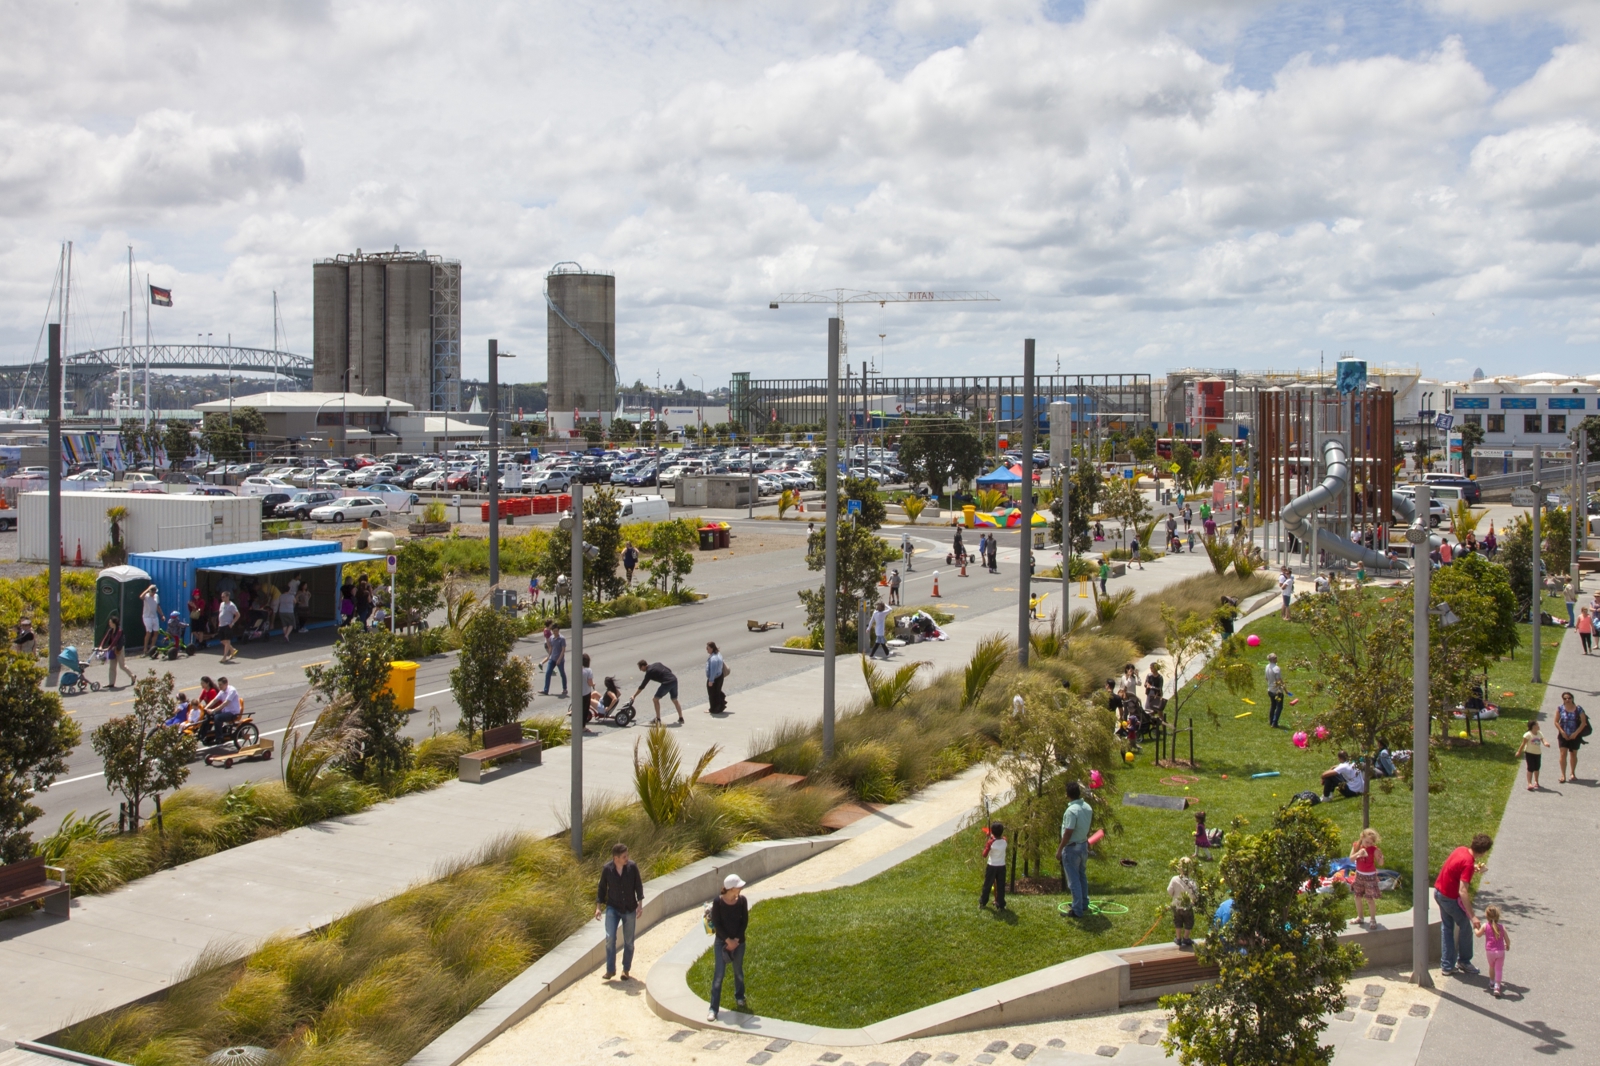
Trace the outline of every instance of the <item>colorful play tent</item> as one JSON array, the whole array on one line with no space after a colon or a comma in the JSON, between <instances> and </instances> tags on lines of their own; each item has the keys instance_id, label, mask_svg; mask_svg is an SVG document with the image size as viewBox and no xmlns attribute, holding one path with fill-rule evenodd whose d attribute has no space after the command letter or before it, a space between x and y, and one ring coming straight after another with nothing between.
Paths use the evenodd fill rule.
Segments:
<instances>
[{"instance_id":1,"label":"colorful play tent","mask_svg":"<svg viewBox=\"0 0 1600 1066\"><path fill-rule=\"evenodd\" d=\"M1020 484L1022 479L1016 468L1002 465L976 479L979 486L990 488Z\"/></svg>"},{"instance_id":2,"label":"colorful play tent","mask_svg":"<svg viewBox=\"0 0 1600 1066\"><path fill-rule=\"evenodd\" d=\"M1020 528L1022 512L1019 507L993 512L974 512L974 528ZM1046 527L1049 523L1047 516L1036 510L1032 516L1032 527Z\"/></svg>"}]
</instances>

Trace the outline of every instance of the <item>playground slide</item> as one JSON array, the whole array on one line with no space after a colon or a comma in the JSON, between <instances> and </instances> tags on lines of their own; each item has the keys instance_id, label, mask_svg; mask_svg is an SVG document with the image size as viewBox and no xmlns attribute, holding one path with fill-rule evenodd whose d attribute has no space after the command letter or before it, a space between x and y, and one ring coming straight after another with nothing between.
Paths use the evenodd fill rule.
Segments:
<instances>
[{"instance_id":1,"label":"playground slide","mask_svg":"<svg viewBox=\"0 0 1600 1066\"><path fill-rule=\"evenodd\" d=\"M1313 513L1321 506L1336 506L1348 488L1350 471L1344 444L1335 438L1324 441L1323 454L1326 474L1321 484L1286 504L1280 512L1284 530L1309 545L1311 537ZM1401 564L1382 553L1354 543L1336 534L1325 533L1316 540L1319 549L1374 570L1404 568ZM1402 500L1397 499L1393 502L1397 509Z\"/></svg>"}]
</instances>

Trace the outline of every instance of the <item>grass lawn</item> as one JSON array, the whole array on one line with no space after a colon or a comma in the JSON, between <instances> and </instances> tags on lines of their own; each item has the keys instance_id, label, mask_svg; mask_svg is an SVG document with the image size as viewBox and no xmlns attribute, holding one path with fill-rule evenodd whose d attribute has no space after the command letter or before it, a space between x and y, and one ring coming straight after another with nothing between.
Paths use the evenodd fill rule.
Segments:
<instances>
[{"instance_id":1,"label":"grass lawn","mask_svg":"<svg viewBox=\"0 0 1600 1066\"><path fill-rule=\"evenodd\" d=\"M1170 941L1171 925L1161 914L1171 859L1191 852L1193 813L1119 806L1122 833L1110 833L1088 865L1091 897L1124 905L1128 912L1075 922L1057 915L1061 895L1011 896L1007 914L977 908L982 878L979 831L974 827L859 886L761 903L752 910L747 971L751 1008L764 1015L835 1027L862 1026L1094 951ZM1272 618L1243 630L1261 635L1262 645L1251 652L1259 677L1267 652L1276 651L1298 704L1286 707L1280 731L1267 726L1268 700L1259 681L1253 707L1219 686L1203 688L1183 711L1194 715L1199 780L1187 785L1163 782L1175 773L1152 766L1153 745L1117 778L1121 791L1188 795L1208 814L1208 826L1227 829L1234 818L1263 823L1297 791L1321 791L1319 777L1337 758L1325 744L1301 751L1290 742L1294 730L1315 728L1319 701L1311 691L1312 671L1294 664L1316 653L1304 626ZM1530 684L1527 626L1516 658L1496 663L1490 675L1490 702L1500 705L1502 720L1484 724L1485 744L1443 749L1435 775L1446 787L1432 796L1430 854L1435 871L1449 850L1481 831L1495 832L1521 762L1511 758L1532 709L1541 705L1544 685ZM1382 835L1386 866L1404 874L1401 888L1381 901L1385 912L1409 909L1411 877L1411 791L1398 783L1389 792L1373 788L1372 822ZM1338 800L1318 807L1352 840L1361 825L1360 800ZM690 971L690 986L708 998L712 966L709 953ZM1204 708L1212 702L1222 721L1213 726ZM1547 666L1558 642L1545 633ZM1282 776L1251 781L1251 773L1273 770ZM1409 735L1391 739L1397 748L1409 747Z\"/></svg>"}]
</instances>

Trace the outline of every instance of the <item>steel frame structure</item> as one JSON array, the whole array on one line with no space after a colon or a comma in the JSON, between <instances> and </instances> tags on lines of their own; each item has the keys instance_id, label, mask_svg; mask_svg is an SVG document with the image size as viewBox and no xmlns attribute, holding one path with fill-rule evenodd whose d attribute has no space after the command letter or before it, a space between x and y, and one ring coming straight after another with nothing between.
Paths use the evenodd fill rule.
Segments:
<instances>
[{"instance_id":1,"label":"steel frame structure","mask_svg":"<svg viewBox=\"0 0 1600 1066\"><path fill-rule=\"evenodd\" d=\"M431 405L434 411L454 411L459 408L460 392L460 300L461 266L459 261L434 258L432 264L432 314Z\"/></svg>"},{"instance_id":2,"label":"steel frame structure","mask_svg":"<svg viewBox=\"0 0 1600 1066\"><path fill-rule=\"evenodd\" d=\"M1260 480L1261 519L1277 520L1284 505L1320 484L1321 441L1332 435L1344 439L1353 477L1348 498L1327 527L1346 533L1353 529L1386 527L1390 519L1390 503L1394 482L1394 392L1374 387L1342 395L1328 385L1262 389L1256 395L1255 434L1256 469Z\"/></svg>"}]
</instances>

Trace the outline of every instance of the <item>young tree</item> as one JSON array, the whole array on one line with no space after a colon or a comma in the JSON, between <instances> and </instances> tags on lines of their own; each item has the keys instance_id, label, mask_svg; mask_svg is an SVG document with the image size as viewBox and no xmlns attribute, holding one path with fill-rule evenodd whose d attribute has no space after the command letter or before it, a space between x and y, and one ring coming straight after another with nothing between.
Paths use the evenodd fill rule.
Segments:
<instances>
[{"instance_id":1,"label":"young tree","mask_svg":"<svg viewBox=\"0 0 1600 1066\"><path fill-rule=\"evenodd\" d=\"M1471 477L1475 471L1475 462L1474 449L1484 443L1485 435L1482 426L1471 422L1464 422L1459 428L1466 474ZM1590 434L1591 446L1591 454L1599 442L1595 442L1596 433L1591 429ZM1596 421L1600 425L1600 420L1592 416L1584 422Z\"/></svg>"},{"instance_id":2,"label":"young tree","mask_svg":"<svg viewBox=\"0 0 1600 1066\"><path fill-rule=\"evenodd\" d=\"M16 862L31 855L32 843L28 826L43 814L42 810L30 802L31 796L44 791L67 769L66 759L81 740L81 728L65 712L58 694L40 687L46 673L34 658L0 652L0 863Z\"/></svg>"},{"instance_id":3,"label":"young tree","mask_svg":"<svg viewBox=\"0 0 1600 1066\"><path fill-rule=\"evenodd\" d=\"M161 441L171 470L176 470L180 464L195 453L195 443L193 433L193 424L190 420L172 418L165 421Z\"/></svg>"},{"instance_id":4,"label":"young tree","mask_svg":"<svg viewBox=\"0 0 1600 1066\"><path fill-rule=\"evenodd\" d=\"M386 629L364 630L357 624L345 627L334 646L332 662L306 668L307 679L325 702L331 703L343 696L350 701L363 738L359 754L346 759L342 765L359 779L379 779L410 767L412 742L400 734L406 715L396 708L394 695L386 689L392 662L400 657L400 641Z\"/></svg>"},{"instance_id":5,"label":"young tree","mask_svg":"<svg viewBox=\"0 0 1600 1066\"><path fill-rule=\"evenodd\" d=\"M901 505L910 523L914 526L927 504L927 499L913 494L907 496L901 501Z\"/></svg>"},{"instance_id":6,"label":"young tree","mask_svg":"<svg viewBox=\"0 0 1600 1066\"><path fill-rule=\"evenodd\" d=\"M854 518L854 522L874 531L880 528L887 517L887 510L875 479L854 477L845 477L840 487L845 499L860 502L860 508Z\"/></svg>"},{"instance_id":7,"label":"young tree","mask_svg":"<svg viewBox=\"0 0 1600 1066\"><path fill-rule=\"evenodd\" d=\"M609 430L611 440L618 442L627 442L633 440L636 434L635 424L629 420L615 417L610 425Z\"/></svg>"},{"instance_id":8,"label":"young tree","mask_svg":"<svg viewBox=\"0 0 1600 1066\"><path fill-rule=\"evenodd\" d=\"M1242 696L1254 690L1255 673L1243 656L1243 637L1223 641L1213 654L1214 624L1212 618L1193 612L1180 616L1172 607L1163 605L1160 612L1165 632L1165 646L1172 661L1172 676L1167 682L1174 690L1169 700L1171 711L1167 720L1173 724L1204 682L1198 678L1189 684L1181 684L1187 670L1210 655L1205 681L1220 680L1233 695ZM1213 701L1207 707L1214 722L1220 720Z\"/></svg>"},{"instance_id":9,"label":"young tree","mask_svg":"<svg viewBox=\"0 0 1600 1066\"><path fill-rule=\"evenodd\" d=\"M158 678L153 670L135 682L133 714L110 719L91 732L91 745L104 761L106 789L123 795L131 811L133 829L137 829L142 816L142 803L148 796L179 787L189 776L188 764L196 756L198 741L194 735L163 724L175 713L174 678L170 672Z\"/></svg>"},{"instance_id":10,"label":"young tree","mask_svg":"<svg viewBox=\"0 0 1600 1066\"><path fill-rule=\"evenodd\" d=\"M1099 789L1085 789L1085 795L1103 819L1113 818L1115 812L1108 802L1115 795L1114 768L1121 761L1111 715L1040 674L1031 673L1020 676L1008 696L1024 700L1022 713L1008 713L1002 718L999 744L988 756L993 775L1008 783L1017 799L1018 812L1008 820L1019 856L1038 870L1044 858L1055 854L1060 836L1059 828L1066 805L1065 782L1076 779L1087 787L1091 771L1099 769L1106 783Z\"/></svg>"},{"instance_id":11,"label":"young tree","mask_svg":"<svg viewBox=\"0 0 1600 1066\"><path fill-rule=\"evenodd\" d=\"M1435 573L1430 584L1430 596L1435 607L1446 603L1461 621L1450 627L1450 632L1442 635L1465 649L1476 672L1485 671L1491 660L1512 653L1521 641L1517 620L1518 601L1505 568L1487 560L1477 553L1460 555L1451 565ZM1442 627L1436 621L1430 630L1431 634Z\"/></svg>"},{"instance_id":12,"label":"young tree","mask_svg":"<svg viewBox=\"0 0 1600 1066\"><path fill-rule=\"evenodd\" d=\"M443 570L427 541L412 538L400 544L396 551L397 565L395 576L395 607L398 625L407 625L422 621L442 604L441 590L444 577Z\"/></svg>"},{"instance_id":13,"label":"young tree","mask_svg":"<svg viewBox=\"0 0 1600 1066\"><path fill-rule=\"evenodd\" d=\"M654 583L658 583L662 590L676 592L680 589L682 579L693 571L694 559L692 549L696 541L696 532L692 523L682 518L656 523L652 529L648 547L651 557L646 566Z\"/></svg>"},{"instance_id":14,"label":"young tree","mask_svg":"<svg viewBox=\"0 0 1600 1066\"><path fill-rule=\"evenodd\" d=\"M620 524L621 503L614 489L607 485L585 491L583 505L583 539L599 553L584 563L585 596L596 601L612 598L624 591L627 582L618 572L622 543ZM558 575L571 573L571 533L559 525L551 530L543 557L535 568L548 588L554 588Z\"/></svg>"},{"instance_id":15,"label":"young tree","mask_svg":"<svg viewBox=\"0 0 1600 1066\"><path fill-rule=\"evenodd\" d=\"M1174 1013L1163 1047L1186 1063L1201 1066L1325 1066L1332 1061L1333 1048L1319 1043L1326 1016L1344 1009L1344 985L1364 958L1359 948L1338 943L1345 926L1339 896L1299 891L1303 882L1319 875L1328 856L1344 852L1337 827L1305 803L1292 803L1278 811L1270 828L1255 834L1230 836L1215 872L1206 870L1199 873L1196 913L1212 915L1225 900L1232 900L1232 916L1196 947L1197 963L1219 967L1218 979L1189 993L1162 997L1161 1005Z\"/></svg>"},{"instance_id":16,"label":"young tree","mask_svg":"<svg viewBox=\"0 0 1600 1066\"><path fill-rule=\"evenodd\" d=\"M236 462L242 460L246 453L243 433L236 421L231 421L226 413L211 412L205 414L201 424L200 439L201 447L216 460L223 462Z\"/></svg>"},{"instance_id":17,"label":"young tree","mask_svg":"<svg viewBox=\"0 0 1600 1066\"><path fill-rule=\"evenodd\" d=\"M1526 513L1515 516L1502 532L1495 563L1503 568L1518 605L1518 619L1527 620L1533 598L1532 587L1532 542L1531 521ZM1541 557L1542 569L1548 573L1549 563Z\"/></svg>"},{"instance_id":18,"label":"young tree","mask_svg":"<svg viewBox=\"0 0 1600 1066\"><path fill-rule=\"evenodd\" d=\"M980 474L983 460L983 448L976 430L971 423L959 419L942 417L912 419L901 435L899 457L907 472L915 480L927 482L934 496L942 495L946 485L952 481L970 481Z\"/></svg>"},{"instance_id":19,"label":"young tree","mask_svg":"<svg viewBox=\"0 0 1600 1066\"><path fill-rule=\"evenodd\" d=\"M855 639L857 615L862 604L873 595L884 565L897 557L898 551L862 525L841 521L837 535L837 622L836 639L842 648ZM799 596L806 609L808 626L819 645L824 635L825 613L825 587L799 591ZM824 529L817 529L808 540L807 565L810 570L823 571L826 565Z\"/></svg>"},{"instance_id":20,"label":"young tree","mask_svg":"<svg viewBox=\"0 0 1600 1066\"><path fill-rule=\"evenodd\" d=\"M1153 517L1150 508L1133 478L1117 478L1107 480L1103 508L1108 516L1121 523L1119 539Z\"/></svg>"},{"instance_id":21,"label":"young tree","mask_svg":"<svg viewBox=\"0 0 1600 1066\"><path fill-rule=\"evenodd\" d=\"M513 654L520 633L516 623L504 612L491 609L478 609L465 624L458 666L451 673L451 688L461 712L459 730L470 737L480 728L486 729L513 723L526 710L533 697L533 670L528 658Z\"/></svg>"}]
</instances>

